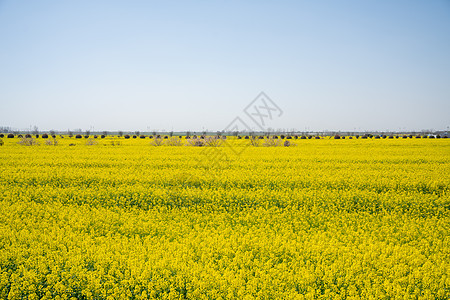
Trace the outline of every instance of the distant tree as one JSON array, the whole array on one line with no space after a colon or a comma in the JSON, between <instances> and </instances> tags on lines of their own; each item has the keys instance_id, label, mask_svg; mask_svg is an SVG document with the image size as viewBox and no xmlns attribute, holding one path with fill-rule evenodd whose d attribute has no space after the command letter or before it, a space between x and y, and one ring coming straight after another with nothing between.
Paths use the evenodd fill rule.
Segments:
<instances>
[{"instance_id":1,"label":"distant tree","mask_svg":"<svg viewBox=\"0 0 450 300\"><path fill-rule=\"evenodd\" d=\"M118 131L118 136L121 137L123 136L123 131Z\"/></svg>"},{"instance_id":2,"label":"distant tree","mask_svg":"<svg viewBox=\"0 0 450 300\"><path fill-rule=\"evenodd\" d=\"M33 126L32 133L35 135L39 134L39 131L37 126Z\"/></svg>"}]
</instances>

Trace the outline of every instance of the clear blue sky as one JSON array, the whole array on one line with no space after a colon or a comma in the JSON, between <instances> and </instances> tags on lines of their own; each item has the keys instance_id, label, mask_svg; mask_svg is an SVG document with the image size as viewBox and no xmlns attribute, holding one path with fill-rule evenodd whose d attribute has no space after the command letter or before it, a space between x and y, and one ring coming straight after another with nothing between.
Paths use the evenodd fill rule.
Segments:
<instances>
[{"instance_id":1,"label":"clear blue sky","mask_svg":"<svg viewBox=\"0 0 450 300\"><path fill-rule=\"evenodd\" d=\"M56 129L133 130L221 130L237 116L243 116L243 109L263 90L285 113L271 123L271 127L304 130L394 130L447 129L450 124L450 0L416 1L190 1L0 1L0 125L21 129L36 125L42 130Z\"/></svg>"}]
</instances>

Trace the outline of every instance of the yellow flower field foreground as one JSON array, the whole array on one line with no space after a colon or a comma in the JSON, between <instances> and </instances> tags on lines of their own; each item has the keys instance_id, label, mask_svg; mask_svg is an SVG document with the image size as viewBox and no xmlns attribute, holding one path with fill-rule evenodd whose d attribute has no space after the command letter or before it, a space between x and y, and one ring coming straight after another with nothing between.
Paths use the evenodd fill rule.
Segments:
<instances>
[{"instance_id":1,"label":"yellow flower field foreground","mask_svg":"<svg viewBox=\"0 0 450 300\"><path fill-rule=\"evenodd\" d=\"M391 299L449 299L450 294L450 140L446 139L295 140L290 147L253 147L248 140L229 139L222 147L152 146L150 139L125 139L108 137L91 143L66 137L57 139L57 145L48 145L38 138L39 145L23 146L18 138L6 139L0 149L0 202L0 298L5 299Z\"/></svg>"}]
</instances>

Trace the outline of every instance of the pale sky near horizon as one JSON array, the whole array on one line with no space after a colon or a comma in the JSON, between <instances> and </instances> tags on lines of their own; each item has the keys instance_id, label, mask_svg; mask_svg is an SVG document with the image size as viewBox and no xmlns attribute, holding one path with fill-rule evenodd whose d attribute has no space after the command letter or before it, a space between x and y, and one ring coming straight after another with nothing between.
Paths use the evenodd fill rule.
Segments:
<instances>
[{"instance_id":1,"label":"pale sky near horizon","mask_svg":"<svg viewBox=\"0 0 450 300\"><path fill-rule=\"evenodd\" d=\"M173 130L178 131L223 130L237 115L245 120L244 108L263 90L282 110L284 114L270 122L269 127L312 131L327 130L447 130L450 125L450 0L416 1L181 1L26 1L0 0L0 125L23 130L37 125L42 130L92 129L97 130Z\"/></svg>"}]
</instances>

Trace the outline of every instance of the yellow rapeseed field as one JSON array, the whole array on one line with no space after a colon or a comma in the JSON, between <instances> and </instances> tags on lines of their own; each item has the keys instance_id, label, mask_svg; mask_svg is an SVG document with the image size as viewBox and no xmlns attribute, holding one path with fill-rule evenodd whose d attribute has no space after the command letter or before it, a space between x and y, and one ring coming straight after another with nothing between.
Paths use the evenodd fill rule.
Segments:
<instances>
[{"instance_id":1,"label":"yellow rapeseed field","mask_svg":"<svg viewBox=\"0 0 450 300\"><path fill-rule=\"evenodd\" d=\"M56 146L40 138L37 145L23 146L18 138L6 139L0 149L0 299L275 299L450 299L450 139L331 139L291 140L291 147L249 147L250 140L229 138L221 147L188 147L183 137L180 146L153 146L150 139L105 138L93 140L58 137Z\"/></svg>"}]
</instances>

